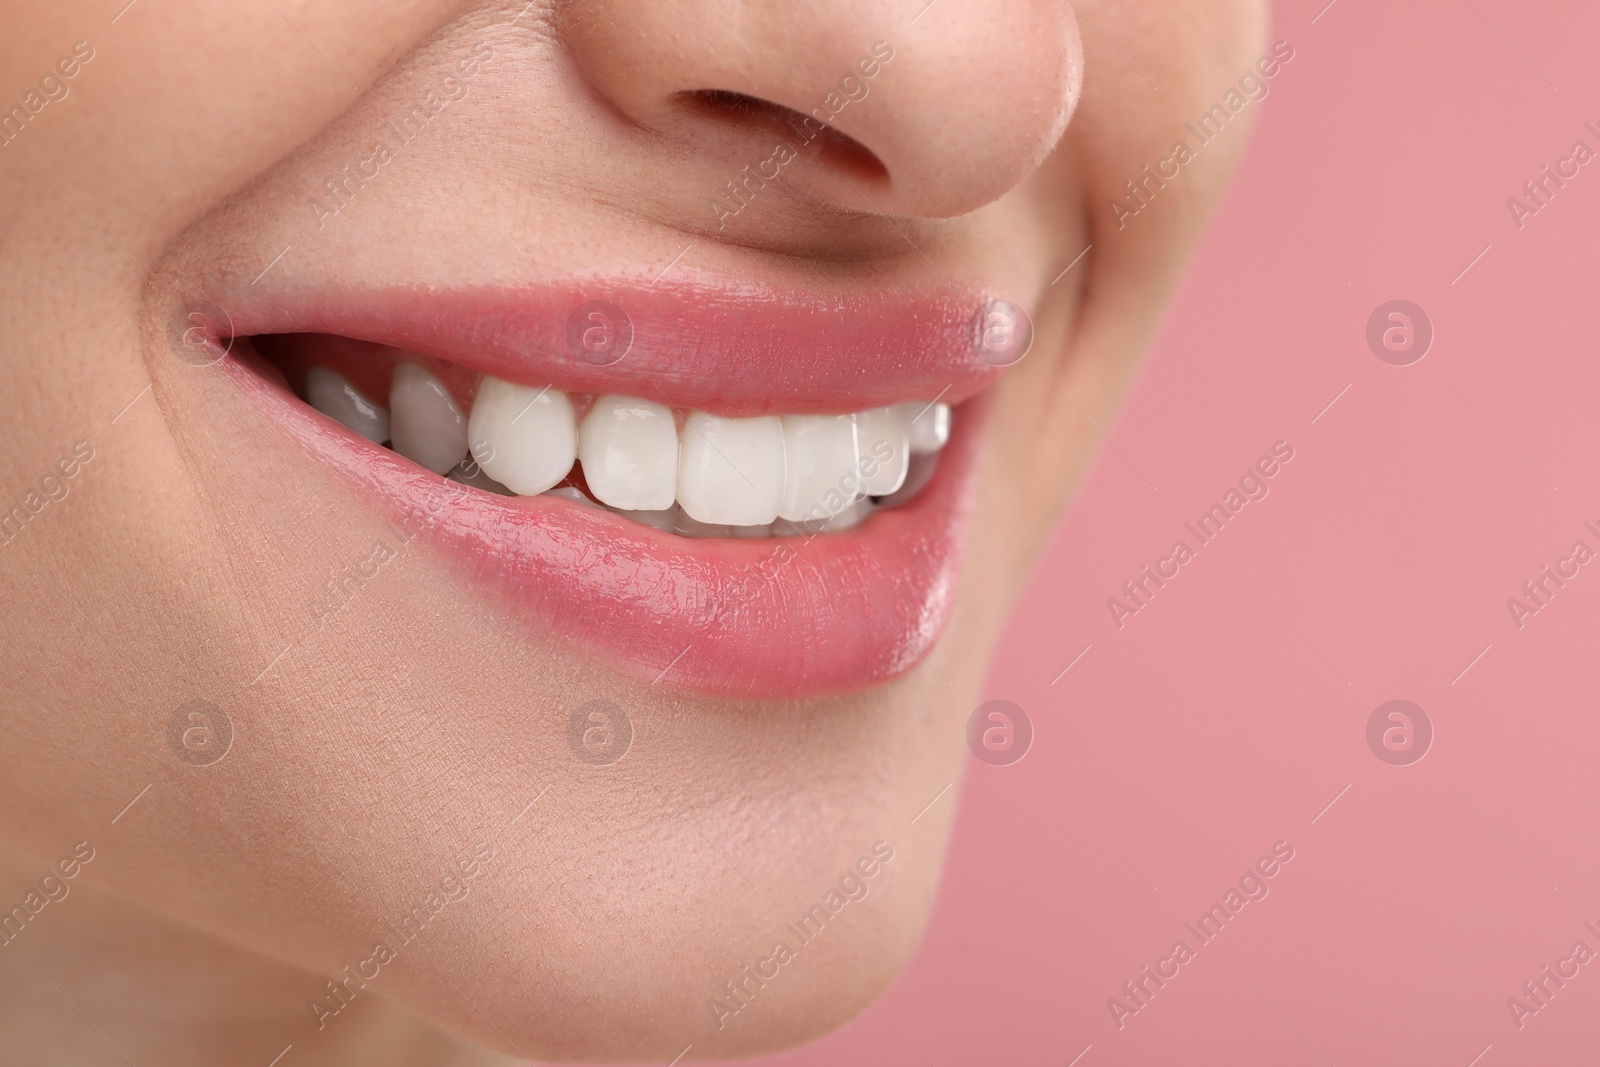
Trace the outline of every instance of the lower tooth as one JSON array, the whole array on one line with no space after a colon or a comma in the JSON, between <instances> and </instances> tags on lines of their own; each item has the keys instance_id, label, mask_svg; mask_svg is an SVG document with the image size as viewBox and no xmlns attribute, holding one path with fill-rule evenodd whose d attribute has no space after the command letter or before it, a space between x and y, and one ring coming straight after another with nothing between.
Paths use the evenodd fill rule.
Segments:
<instances>
[{"instance_id":1,"label":"lower tooth","mask_svg":"<svg viewBox=\"0 0 1600 1067\"><path fill-rule=\"evenodd\" d=\"M592 500L580 490L572 486L562 486L547 490L539 495L564 499L590 508L603 509L601 505Z\"/></svg>"},{"instance_id":2,"label":"lower tooth","mask_svg":"<svg viewBox=\"0 0 1600 1067\"><path fill-rule=\"evenodd\" d=\"M738 526L730 527L730 536L734 538L753 539L766 538L772 536L773 526L769 524L757 526Z\"/></svg>"},{"instance_id":3,"label":"lower tooth","mask_svg":"<svg viewBox=\"0 0 1600 1067\"><path fill-rule=\"evenodd\" d=\"M835 533L850 529L863 521L871 514L874 509L873 505L865 500L858 500L830 519L826 520L825 531Z\"/></svg>"},{"instance_id":4,"label":"lower tooth","mask_svg":"<svg viewBox=\"0 0 1600 1067\"><path fill-rule=\"evenodd\" d=\"M388 409L367 399L343 376L325 367L315 366L307 370L305 381L307 400L312 407L374 443L382 444L390 438L390 414Z\"/></svg>"},{"instance_id":5,"label":"lower tooth","mask_svg":"<svg viewBox=\"0 0 1600 1067\"><path fill-rule=\"evenodd\" d=\"M489 477L475 461L469 456L449 472L447 478L458 483L500 495L515 495L505 486Z\"/></svg>"},{"instance_id":6,"label":"lower tooth","mask_svg":"<svg viewBox=\"0 0 1600 1067\"><path fill-rule=\"evenodd\" d=\"M396 452L438 474L445 474L458 464L467 453L467 421L447 388L434 376L422 367L412 363L399 363L394 369L390 397L391 445Z\"/></svg>"},{"instance_id":7,"label":"lower tooth","mask_svg":"<svg viewBox=\"0 0 1600 1067\"><path fill-rule=\"evenodd\" d=\"M911 456L905 481L896 492L875 500L876 506L883 508L890 508L899 506L914 498L930 481L937 467L938 452Z\"/></svg>"},{"instance_id":8,"label":"lower tooth","mask_svg":"<svg viewBox=\"0 0 1600 1067\"><path fill-rule=\"evenodd\" d=\"M680 514L679 509L675 506L664 510L639 510L611 509L614 513L655 529L668 532L674 532Z\"/></svg>"},{"instance_id":9,"label":"lower tooth","mask_svg":"<svg viewBox=\"0 0 1600 1067\"><path fill-rule=\"evenodd\" d=\"M682 536L699 539L704 538L718 538L731 536L731 529L728 525L701 523L680 509L675 526L675 532Z\"/></svg>"},{"instance_id":10,"label":"lower tooth","mask_svg":"<svg viewBox=\"0 0 1600 1067\"><path fill-rule=\"evenodd\" d=\"M772 524L771 533L774 537L810 536L821 532L828 528L828 520L818 519L798 521L779 519Z\"/></svg>"}]
</instances>

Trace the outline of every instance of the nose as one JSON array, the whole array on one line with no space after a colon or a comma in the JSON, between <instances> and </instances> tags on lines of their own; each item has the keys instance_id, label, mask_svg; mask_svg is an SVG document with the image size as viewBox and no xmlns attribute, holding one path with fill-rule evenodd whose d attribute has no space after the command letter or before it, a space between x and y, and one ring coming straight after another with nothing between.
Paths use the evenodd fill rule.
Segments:
<instances>
[{"instance_id":1,"label":"nose","mask_svg":"<svg viewBox=\"0 0 1600 1067\"><path fill-rule=\"evenodd\" d=\"M936 219L957 216L995 200L1033 171L1062 137L1083 82L1081 41L1071 5L1054 0L909 1L898 14L887 4L847 0L756 4L725 0L573 0L563 10L561 32L584 80L633 122L681 141L698 154L726 154L734 176L747 164L769 181L778 176L812 196L849 208Z\"/></svg>"}]
</instances>

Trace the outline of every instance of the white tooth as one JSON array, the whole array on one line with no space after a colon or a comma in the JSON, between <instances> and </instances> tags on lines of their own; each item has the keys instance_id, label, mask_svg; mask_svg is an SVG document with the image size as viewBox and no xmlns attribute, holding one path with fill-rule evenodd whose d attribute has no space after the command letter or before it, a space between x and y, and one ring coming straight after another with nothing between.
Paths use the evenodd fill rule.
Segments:
<instances>
[{"instance_id":1,"label":"white tooth","mask_svg":"<svg viewBox=\"0 0 1600 1067\"><path fill-rule=\"evenodd\" d=\"M470 455L448 473L447 478L458 483L500 495L514 495L508 488L488 477Z\"/></svg>"},{"instance_id":2,"label":"white tooth","mask_svg":"<svg viewBox=\"0 0 1600 1067\"><path fill-rule=\"evenodd\" d=\"M650 401L619 396L601 396L578 429L578 455L588 487L597 499L615 508L631 510L662 510L672 507L677 490L678 440L672 409Z\"/></svg>"},{"instance_id":3,"label":"white tooth","mask_svg":"<svg viewBox=\"0 0 1600 1067\"><path fill-rule=\"evenodd\" d=\"M799 536L806 537L822 532L827 526L829 520L824 519L793 522L780 518L773 523L771 529L772 536L779 537Z\"/></svg>"},{"instance_id":4,"label":"white tooth","mask_svg":"<svg viewBox=\"0 0 1600 1067\"><path fill-rule=\"evenodd\" d=\"M556 485L568 475L576 456L576 426L572 408L565 392L549 388L534 388L486 376L481 382L473 404L468 432L473 457L488 475L520 495L536 495Z\"/></svg>"},{"instance_id":5,"label":"white tooth","mask_svg":"<svg viewBox=\"0 0 1600 1067\"><path fill-rule=\"evenodd\" d=\"M699 522L688 515L680 507L674 528L675 532L682 536L696 538L731 537L731 528L725 524L712 524Z\"/></svg>"},{"instance_id":6,"label":"white tooth","mask_svg":"<svg viewBox=\"0 0 1600 1067\"><path fill-rule=\"evenodd\" d=\"M896 491L904 483L909 461L909 443L908 416L895 407L882 407L859 413L856 417L860 469L865 493L871 496L885 496Z\"/></svg>"},{"instance_id":7,"label":"white tooth","mask_svg":"<svg viewBox=\"0 0 1600 1067\"><path fill-rule=\"evenodd\" d=\"M629 510L612 508L615 513L655 529L670 532L674 531L680 515L679 509L675 506L660 510Z\"/></svg>"},{"instance_id":8,"label":"white tooth","mask_svg":"<svg viewBox=\"0 0 1600 1067\"><path fill-rule=\"evenodd\" d=\"M933 477L937 467L939 456L938 452L912 456L904 484L894 493L878 500L877 506L888 508L897 507L915 498Z\"/></svg>"},{"instance_id":9,"label":"white tooth","mask_svg":"<svg viewBox=\"0 0 1600 1067\"><path fill-rule=\"evenodd\" d=\"M467 422L449 391L436 377L420 366L412 363L399 363L393 370L390 399L391 447L398 453L435 473L444 474L459 463L467 451Z\"/></svg>"},{"instance_id":10,"label":"white tooth","mask_svg":"<svg viewBox=\"0 0 1600 1067\"><path fill-rule=\"evenodd\" d=\"M680 438L677 496L679 507L699 523L755 526L770 523L775 519L784 493L785 471L784 431L781 420L775 416L727 419L701 412L690 412Z\"/></svg>"},{"instance_id":11,"label":"white tooth","mask_svg":"<svg viewBox=\"0 0 1600 1067\"><path fill-rule=\"evenodd\" d=\"M832 516L847 508L860 491L860 479L857 473L857 452L855 418L851 415L784 415L782 420L786 461L786 476L783 500L778 515L791 521Z\"/></svg>"},{"instance_id":12,"label":"white tooth","mask_svg":"<svg viewBox=\"0 0 1600 1067\"><path fill-rule=\"evenodd\" d=\"M587 496L580 490L572 486L562 486L545 491L539 495L563 499L594 509L601 509L601 506Z\"/></svg>"},{"instance_id":13,"label":"white tooth","mask_svg":"<svg viewBox=\"0 0 1600 1067\"><path fill-rule=\"evenodd\" d=\"M872 504L865 500L859 500L845 510L828 520L824 529L824 533L837 533L850 529L865 520L875 510Z\"/></svg>"},{"instance_id":14,"label":"white tooth","mask_svg":"<svg viewBox=\"0 0 1600 1067\"><path fill-rule=\"evenodd\" d=\"M909 425L909 448L912 455L931 453L942 449L949 438L951 423L951 411L950 406L938 403L928 404L913 402L896 405Z\"/></svg>"},{"instance_id":15,"label":"white tooth","mask_svg":"<svg viewBox=\"0 0 1600 1067\"><path fill-rule=\"evenodd\" d=\"M305 383L308 403L317 410L371 441L381 444L390 438L390 415L388 409L371 401L363 395L343 376L325 367L317 366L306 371Z\"/></svg>"}]
</instances>

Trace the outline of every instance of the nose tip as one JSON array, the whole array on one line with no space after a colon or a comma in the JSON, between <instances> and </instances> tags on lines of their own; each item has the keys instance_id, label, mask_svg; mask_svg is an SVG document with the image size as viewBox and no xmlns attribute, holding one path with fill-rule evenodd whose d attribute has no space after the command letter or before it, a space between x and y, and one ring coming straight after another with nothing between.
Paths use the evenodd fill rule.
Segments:
<instances>
[{"instance_id":1,"label":"nose tip","mask_svg":"<svg viewBox=\"0 0 1600 1067\"><path fill-rule=\"evenodd\" d=\"M960 216L998 198L1032 172L1059 141L1076 103L1082 82L1082 45L1071 6L1047 0L986 0L981 6L940 2L892 19L879 6L844 0L752 7L718 0L572 0L561 28L569 50L587 83L638 125L695 141L697 155L726 153L733 175L745 168L847 208L929 218Z\"/></svg>"}]
</instances>

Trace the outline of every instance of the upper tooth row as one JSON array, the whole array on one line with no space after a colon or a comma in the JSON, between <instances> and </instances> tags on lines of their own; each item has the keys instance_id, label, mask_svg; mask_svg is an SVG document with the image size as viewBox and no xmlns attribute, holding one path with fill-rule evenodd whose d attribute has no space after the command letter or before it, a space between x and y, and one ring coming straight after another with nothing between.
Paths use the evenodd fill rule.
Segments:
<instances>
[{"instance_id":1,"label":"upper tooth row","mask_svg":"<svg viewBox=\"0 0 1600 1067\"><path fill-rule=\"evenodd\" d=\"M567 477L575 461L580 462L590 492L602 503L622 511L662 511L676 504L698 523L757 527L782 519L796 522L833 517L864 497L890 495L904 483L910 456L939 450L950 436L950 408L943 404L907 403L845 415L794 415L728 418L692 410L680 431L670 408L648 400L616 395L600 396L580 424L565 392L527 386L485 376L466 418L443 383L417 364L399 364L393 372L388 426L395 451L440 474L450 471L469 453L486 474L518 495L532 495L551 489ZM308 400L337 419L361 397L340 378L331 385L324 370L319 391L341 411L327 410L308 382ZM371 438L378 428L352 427Z\"/></svg>"}]
</instances>

